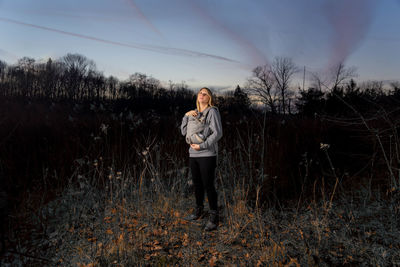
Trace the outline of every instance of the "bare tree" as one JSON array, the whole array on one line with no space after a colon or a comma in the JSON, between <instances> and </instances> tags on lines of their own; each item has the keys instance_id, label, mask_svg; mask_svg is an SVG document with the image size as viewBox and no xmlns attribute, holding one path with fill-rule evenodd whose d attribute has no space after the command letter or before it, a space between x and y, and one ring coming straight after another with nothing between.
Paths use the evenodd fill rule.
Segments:
<instances>
[{"instance_id":1,"label":"bare tree","mask_svg":"<svg viewBox=\"0 0 400 267\"><path fill-rule=\"evenodd\" d=\"M339 64L331 69L331 83L330 90L333 91L337 89L345 83L346 81L351 79L357 76L356 69L355 67L350 67L346 68L344 64L345 63L339 63Z\"/></svg>"},{"instance_id":2,"label":"bare tree","mask_svg":"<svg viewBox=\"0 0 400 267\"><path fill-rule=\"evenodd\" d=\"M38 63L35 67L36 71L35 80L37 80L37 86L38 88L35 96L39 97L52 98L56 98L56 86L58 79L59 81L59 76L57 76L57 66L50 57L46 62Z\"/></svg>"},{"instance_id":3,"label":"bare tree","mask_svg":"<svg viewBox=\"0 0 400 267\"><path fill-rule=\"evenodd\" d=\"M70 99L83 98L85 93L84 94L83 82L84 78L90 73L96 70L95 63L84 56L79 54L68 54L59 60L64 66L65 70L65 74L66 90L67 95Z\"/></svg>"},{"instance_id":4,"label":"bare tree","mask_svg":"<svg viewBox=\"0 0 400 267\"><path fill-rule=\"evenodd\" d=\"M19 59L17 64L19 68L20 68L26 72L33 71L35 62L35 59L27 57L22 57L24 58Z\"/></svg>"},{"instance_id":5,"label":"bare tree","mask_svg":"<svg viewBox=\"0 0 400 267\"><path fill-rule=\"evenodd\" d=\"M255 97L269 107L271 112L275 113L277 112L285 114L286 112L290 112L291 98L294 95L290 88L290 83L293 76L298 70L292 59L283 57L277 57L271 65L258 66L253 70L252 77L248 79L246 86L246 92L251 96Z\"/></svg>"},{"instance_id":6,"label":"bare tree","mask_svg":"<svg viewBox=\"0 0 400 267\"><path fill-rule=\"evenodd\" d=\"M93 100L95 99L98 100L104 97L105 92L106 90L106 86L105 79L102 73L99 72L94 70L89 70L87 74L84 78L83 81L83 85L80 98L83 99L85 98Z\"/></svg>"},{"instance_id":7,"label":"bare tree","mask_svg":"<svg viewBox=\"0 0 400 267\"><path fill-rule=\"evenodd\" d=\"M0 61L0 73L2 73L2 72L6 67L7 66L6 62L5 62L1 60Z\"/></svg>"},{"instance_id":8,"label":"bare tree","mask_svg":"<svg viewBox=\"0 0 400 267\"><path fill-rule=\"evenodd\" d=\"M116 97L119 97L118 93L119 93L118 89L118 85L119 83L117 78L112 76L109 76L106 80L106 84L108 93L108 97L114 100L118 98Z\"/></svg>"},{"instance_id":9,"label":"bare tree","mask_svg":"<svg viewBox=\"0 0 400 267\"><path fill-rule=\"evenodd\" d=\"M65 65L68 71L75 71L82 75L83 75L87 74L90 70L94 70L96 68L95 63L84 56L79 54L67 54L67 55L61 58L61 60Z\"/></svg>"},{"instance_id":10,"label":"bare tree","mask_svg":"<svg viewBox=\"0 0 400 267\"><path fill-rule=\"evenodd\" d=\"M129 83L139 90L140 91L145 91L149 93L154 96L157 92L157 90L161 88L161 84L160 81L152 77L145 74L140 73L136 73L129 76Z\"/></svg>"},{"instance_id":11,"label":"bare tree","mask_svg":"<svg viewBox=\"0 0 400 267\"><path fill-rule=\"evenodd\" d=\"M5 70L7 66L7 65L4 61L0 60L0 83L4 82Z\"/></svg>"},{"instance_id":12,"label":"bare tree","mask_svg":"<svg viewBox=\"0 0 400 267\"><path fill-rule=\"evenodd\" d=\"M17 68L19 71L20 82L19 89L21 92L23 96L27 96L31 97L35 95L34 88L35 82L34 84L35 68L35 59L27 57L22 57L24 58L19 59L17 64Z\"/></svg>"},{"instance_id":13,"label":"bare tree","mask_svg":"<svg viewBox=\"0 0 400 267\"><path fill-rule=\"evenodd\" d=\"M382 81L367 81L362 83L361 82L360 88L361 92L375 99L380 96L384 94L383 92L384 88L384 82Z\"/></svg>"},{"instance_id":14,"label":"bare tree","mask_svg":"<svg viewBox=\"0 0 400 267\"><path fill-rule=\"evenodd\" d=\"M321 74L316 72L311 72L311 88L315 88L318 91L322 92L324 88L326 88L327 81L325 78L325 80L323 79Z\"/></svg>"},{"instance_id":15,"label":"bare tree","mask_svg":"<svg viewBox=\"0 0 400 267\"><path fill-rule=\"evenodd\" d=\"M259 101L260 101L269 108L272 113L276 113L276 109L277 93L274 86L276 82L273 74L268 64L263 66L259 66L252 70L252 77L249 78L245 86L245 91L251 96L255 97Z\"/></svg>"},{"instance_id":16,"label":"bare tree","mask_svg":"<svg viewBox=\"0 0 400 267\"><path fill-rule=\"evenodd\" d=\"M361 84L360 86L361 90L365 91L366 90L372 90L377 91L379 92L383 90L383 81L378 81L375 80L371 81L366 81L362 83Z\"/></svg>"},{"instance_id":17,"label":"bare tree","mask_svg":"<svg viewBox=\"0 0 400 267\"><path fill-rule=\"evenodd\" d=\"M343 63L339 63L339 64L331 68L326 74L317 72L311 73L312 87L320 91L328 90L329 91L336 91L341 87L348 81L357 76L355 67L346 68Z\"/></svg>"},{"instance_id":18,"label":"bare tree","mask_svg":"<svg viewBox=\"0 0 400 267\"><path fill-rule=\"evenodd\" d=\"M298 69L294 63L291 58L281 57L276 57L271 66L271 71L274 77L275 81L276 90L279 94L280 110L284 115L288 110L290 113L290 102L291 98L290 97L294 95L290 88L290 83L293 76L298 70Z\"/></svg>"},{"instance_id":19,"label":"bare tree","mask_svg":"<svg viewBox=\"0 0 400 267\"><path fill-rule=\"evenodd\" d=\"M390 83L390 87L391 86L393 90L400 90L400 82L398 81L394 81Z\"/></svg>"}]
</instances>

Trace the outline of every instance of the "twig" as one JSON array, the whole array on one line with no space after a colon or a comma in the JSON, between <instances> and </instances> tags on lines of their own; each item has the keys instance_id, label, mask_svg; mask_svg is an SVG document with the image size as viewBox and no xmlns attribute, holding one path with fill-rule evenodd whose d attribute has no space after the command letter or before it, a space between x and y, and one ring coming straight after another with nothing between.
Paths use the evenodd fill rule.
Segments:
<instances>
[{"instance_id":1,"label":"twig","mask_svg":"<svg viewBox=\"0 0 400 267\"><path fill-rule=\"evenodd\" d=\"M367 129L369 131L374 134L377 139L382 152L387 166L388 170L390 174L391 180L395 188L398 188L397 182L395 178L391 167L389 162L385 151L380 137L378 133L375 129L371 129L367 123L365 119L362 114L346 101L343 98L336 94L333 94L341 101L358 115Z\"/></svg>"}]
</instances>

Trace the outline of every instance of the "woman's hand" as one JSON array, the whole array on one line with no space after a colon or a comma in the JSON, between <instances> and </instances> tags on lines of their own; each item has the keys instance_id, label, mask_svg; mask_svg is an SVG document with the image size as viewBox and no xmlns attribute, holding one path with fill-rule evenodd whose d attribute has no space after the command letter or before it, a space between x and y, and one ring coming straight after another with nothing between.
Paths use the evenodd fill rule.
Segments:
<instances>
[{"instance_id":1,"label":"woman's hand","mask_svg":"<svg viewBox=\"0 0 400 267\"><path fill-rule=\"evenodd\" d=\"M192 111L188 111L185 115L186 116L197 116L197 112L194 110L190 110Z\"/></svg>"},{"instance_id":2,"label":"woman's hand","mask_svg":"<svg viewBox=\"0 0 400 267\"><path fill-rule=\"evenodd\" d=\"M200 146L197 144L191 144L191 146L190 144L191 148L197 151L201 150L200 149Z\"/></svg>"}]
</instances>

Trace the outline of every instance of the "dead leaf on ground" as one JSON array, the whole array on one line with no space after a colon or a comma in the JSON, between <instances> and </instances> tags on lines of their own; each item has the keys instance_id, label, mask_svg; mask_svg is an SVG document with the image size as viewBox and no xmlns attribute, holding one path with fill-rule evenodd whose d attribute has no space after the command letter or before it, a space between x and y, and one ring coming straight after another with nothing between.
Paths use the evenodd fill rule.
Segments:
<instances>
[{"instance_id":1,"label":"dead leaf on ground","mask_svg":"<svg viewBox=\"0 0 400 267\"><path fill-rule=\"evenodd\" d=\"M205 258L205 254L201 254L199 257L198 262L199 260L199 262L204 260Z\"/></svg>"},{"instance_id":2,"label":"dead leaf on ground","mask_svg":"<svg viewBox=\"0 0 400 267\"><path fill-rule=\"evenodd\" d=\"M210 267L216 266L216 263L217 259L214 255L209 261L209 266L212 266Z\"/></svg>"},{"instance_id":3,"label":"dead leaf on ground","mask_svg":"<svg viewBox=\"0 0 400 267\"><path fill-rule=\"evenodd\" d=\"M113 233L114 232L110 229L107 229L106 232L106 234L112 235Z\"/></svg>"}]
</instances>

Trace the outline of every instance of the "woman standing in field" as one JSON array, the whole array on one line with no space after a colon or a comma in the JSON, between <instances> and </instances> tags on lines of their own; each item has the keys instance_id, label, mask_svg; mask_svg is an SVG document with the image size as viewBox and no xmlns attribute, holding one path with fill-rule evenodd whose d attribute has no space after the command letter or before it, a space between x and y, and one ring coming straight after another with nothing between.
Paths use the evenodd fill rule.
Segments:
<instances>
[{"instance_id":1,"label":"woman standing in field","mask_svg":"<svg viewBox=\"0 0 400 267\"><path fill-rule=\"evenodd\" d=\"M189 162L195 191L196 205L195 212L185 219L192 221L202 218L204 209L203 204L206 191L210 210L210 217L204 230L209 231L216 229L219 221L218 204L218 198L214 183L215 179L215 171L217 163L218 146L217 142L222 136L222 127L220 115L218 110L214 105L214 101L212 93L208 88L201 88L197 95L196 106L198 107L194 110L188 111L182 119L181 130L182 135L186 136L186 141L190 144L189 153ZM196 138L192 139L192 129L200 129L201 131L193 134ZM196 123L203 123L204 127L191 127ZM191 136L187 136L190 132Z\"/></svg>"}]
</instances>

